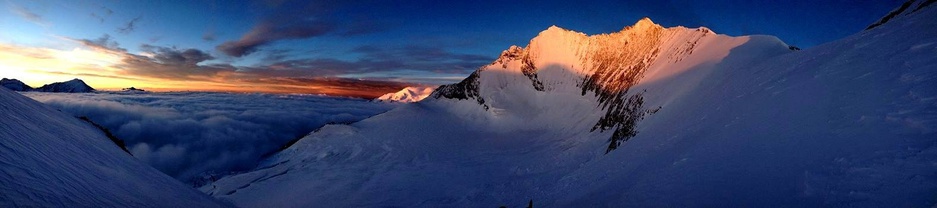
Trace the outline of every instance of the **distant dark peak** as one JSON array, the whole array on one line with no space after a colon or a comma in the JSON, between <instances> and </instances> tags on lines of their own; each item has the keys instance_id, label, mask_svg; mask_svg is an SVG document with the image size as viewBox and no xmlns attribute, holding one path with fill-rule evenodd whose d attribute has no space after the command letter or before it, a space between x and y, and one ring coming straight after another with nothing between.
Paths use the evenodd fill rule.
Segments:
<instances>
[{"instance_id":1,"label":"distant dark peak","mask_svg":"<svg viewBox=\"0 0 937 208\"><path fill-rule=\"evenodd\" d=\"M30 91L34 89L19 80L15 79L11 79L4 78L0 79L0 85L11 90L16 91Z\"/></svg>"},{"instance_id":2,"label":"distant dark peak","mask_svg":"<svg viewBox=\"0 0 937 208\"><path fill-rule=\"evenodd\" d=\"M36 89L37 91L46 92L51 92L72 93L81 93L92 92L96 90L91 87L81 80L76 78L65 82L60 82L48 84Z\"/></svg>"},{"instance_id":3,"label":"distant dark peak","mask_svg":"<svg viewBox=\"0 0 937 208\"><path fill-rule=\"evenodd\" d=\"M465 79L460 82L455 84L443 85L437 88L430 96L436 99L444 98L449 99L454 99L463 100L474 99L487 110L489 108L485 104L485 100L480 96L478 87L479 85L479 71L476 71L471 74Z\"/></svg>"},{"instance_id":4,"label":"distant dark peak","mask_svg":"<svg viewBox=\"0 0 937 208\"><path fill-rule=\"evenodd\" d=\"M879 26L888 22L895 18L902 16L906 16L916 12L924 8L929 6L935 2L937 2L937 0L909 0L902 5L888 13L888 14L876 22L868 26L865 30L869 30Z\"/></svg>"},{"instance_id":5,"label":"distant dark peak","mask_svg":"<svg viewBox=\"0 0 937 208\"><path fill-rule=\"evenodd\" d=\"M122 91L126 91L139 92L144 92L145 90L133 87L128 87L130 88L123 88Z\"/></svg>"}]
</instances>

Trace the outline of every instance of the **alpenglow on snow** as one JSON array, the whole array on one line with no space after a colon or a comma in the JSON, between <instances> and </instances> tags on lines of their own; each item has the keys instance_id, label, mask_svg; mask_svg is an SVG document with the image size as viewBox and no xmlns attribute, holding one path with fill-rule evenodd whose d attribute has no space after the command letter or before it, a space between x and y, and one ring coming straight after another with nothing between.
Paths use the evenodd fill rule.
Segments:
<instances>
[{"instance_id":1,"label":"alpenglow on snow","mask_svg":"<svg viewBox=\"0 0 937 208\"><path fill-rule=\"evenodd\" d=\"M532 200L536 206L578 207L713 206L931 206L934 202L937 169L931 162L937 160L935 111L937 52L937 8L915 1L921 9L892 19L878 27L800 52L774 37L761 35L732 37L718 34L706 28L662 27L645 18L617 33L588 35L552 26L531 40L527 47L511 47L491 64L480 68L459 83L439 87L430 97L353 124L325 126L263 162L253 171L229 176L202 187L201 191L243 207L364 206L443 206L462 207L502 205L521 208Z\"/></svg>"}]
</instances>

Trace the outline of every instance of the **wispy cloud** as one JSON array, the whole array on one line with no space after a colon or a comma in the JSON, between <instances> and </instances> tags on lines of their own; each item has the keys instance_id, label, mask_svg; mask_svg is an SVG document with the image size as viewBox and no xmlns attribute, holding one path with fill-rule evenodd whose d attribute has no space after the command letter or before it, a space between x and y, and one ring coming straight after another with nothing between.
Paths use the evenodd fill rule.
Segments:
<instances>
[{"instance_id":1,"label":"wispy cloud","mask_svg":"<svg viewBox=\"0 0 937 208\"><path fill-rule=\"evenodd\" d=\"M338 1L326 2L317 2L294 0L267 2L271 9L265 13L264 17L249 31L236 40L227 41L217 46L218 50L230 56L237 57L245 56L258 51L264 46L277 41L313 38L328 35L350 36L368 34L382 31L387 28L376 20L365 18L349 18L350 14L342 13L343 9L351 3Z\"/></svg>"},{"instance_id":2,"label":"wispy cloud","mask_svg":"<svg viewBox=\"0 0 937 208\"><path fill-rule=\"evenodd\" d=\"M124 26L117 29L117 32L124 34L127 34L131 32L135 31L137 22L141 20L142 16L137 16L125 24Z\"/></svg>"},{"instance_id":3,"label":"wispy cloud","mask_svg":"<svg viewBox=\"0 0 937 208\"><path fill-rule=\"evenodd\" d=\"M109 34L105 34L100 37L96 39L68 39L78 42L83 45L93 49L105 51L111 51L121 53L128 51L124 48L119 47L119 43L113 40Z\"/></svg>"},{"instance_id":4,"label":"wispy cloud","mask_svg":"<svg viewBox=\"0 0 937 208\"><path fill-rule=\"evenodd\" d=\"M280 40L309 38L326 34L334 29L330 23L322 21L310 20L296 20L296 22L292 22L279 25L280 23L269 21L255 26L251 31L244 35L238 40L224 42L216 48L228 55L236 57L241 57L256 52L262 46Z\"/></svg>"},{"instance_id":5,"label":"wispy cloud","mask_svg":"<svg viewBox=\"0 0 937 208\"><path fill-rule=\"evenodd\" d=\"M85 73L68 72L62 71L39 71L33 70L32 72L38 73L42 73L60 75L65 75L75 77L98 77L102 78L121 79L125 80L144 81L144 79L141 79L123 76L118 76L101 74Z\"/></svg>"},{"instance_id":6,"label":"wispy cloud","mask_svg":"<svg viewBox=\"0 0 937 208\"><path fill-rule=\"evenodd\" d=\"M215 58L207 53L197 49L188 49L182 50L175 48L157 46L146 44L140 45L140 50L150 53L155 61L163 64L176 65L195 65L201 62L214 59Z\"/></svg>"},{"instance_id":7,"label":"wispy cloud","mask_svg":"<svg viewBox=\"0 0 937 208\"><path fill-rule=\"evenodd\" d=\"M215 34L214 30L207 30L202 36L202 40L212 42L210 41L215 41L217 37L216 32Z\"/></svg>"},{"instance_id":8,"label":"wispy cloud","mask_svg":"<svg viewBox=\"0 0 937 208\"><path fill-rule=\"evenodd\" d=\"M9 4L9 10L14 13L23 18L31 22L44 26L48 26L49 24L42 16L32 11L27 8L8 2Z\"/></svg>"},{"instance_id":9,"label":"wispy cloud","mask_svg":"<svg viewBox=\"0 0 937 208\"><path fill-rule=\"evenodd\" d=\"M98 20L102 23L104 22L106 17L108 17L114 13L113 10L110 9L104 6L101 6L99 10L95 12L90 13L90 16Z\"/></svg>"}]
</instances>

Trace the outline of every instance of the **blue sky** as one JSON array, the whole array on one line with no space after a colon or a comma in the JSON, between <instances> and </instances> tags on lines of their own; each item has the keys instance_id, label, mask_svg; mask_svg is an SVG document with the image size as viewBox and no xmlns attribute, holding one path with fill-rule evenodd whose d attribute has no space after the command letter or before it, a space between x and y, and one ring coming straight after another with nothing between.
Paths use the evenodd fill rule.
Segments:
<instances>
[{"instance_id":1,"label":"blue sky","mask_svg":"<svg viewBox=\"0 0 937 208\"><path fill-rule=\"evenodd\" d=\"M128 1L106 0L70 1L33 1L7 0L0 4L7 12L0 12L0 44L15 48L31 48L37 50L70 50L76 47L147 56L135 58L141 61L153 60L155 64L140 66L124 63L123 67L100 71L117 72L106 76L128 78L119 84L133 84L133 79L145 86L156 78L163 80L188 80L189 85L220 81L218 73L229 79L268 79L264 82L284 82L283 78L316 85L347 84L349 79L377 82L365 84L397 87L399 82L410 84L438 84L457 81L478 67L491 61L510 45L524 45L539 32L553 25L590 34L615 32L645 16L664 26L708 27L718 33L732 35L768 34L777 36L789 44L807 48L854 34L902 3L896 0L864 1L594 1L586 2L554 1L342 1L333 2L276 0L260 1ZM80 70L68 68L56 72L73 76L100 74L91 69ZM251 72L257 76L243 77L239 72ZM12 63L0 67L12 68Z\"/></svg>"}]
</instances>

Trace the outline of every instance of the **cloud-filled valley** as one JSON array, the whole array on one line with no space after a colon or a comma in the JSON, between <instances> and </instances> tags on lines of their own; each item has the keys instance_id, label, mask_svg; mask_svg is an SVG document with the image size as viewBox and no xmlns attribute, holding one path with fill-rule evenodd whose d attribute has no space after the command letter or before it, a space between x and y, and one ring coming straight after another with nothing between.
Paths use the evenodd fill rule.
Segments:
<instances>
[{"instance_id":1,"label":"cloud-filled valley","mask_svg":"<svg viewBox=\"0 0 937 208\"><path fill-rule=\"evenodd\" d=\"M135 157L173 177L191 183L208 174L221 175L234 171L250 169L265 155L276 151L289 141L296 139L328 123L345 123L357 121L389 110L396 105L373 102L359 99L328 97L312 95L293 95L179 92L175 93L93 93L79 94L57 93L23 93L27 96L75 116L85 116L108 129L115 135L126 142L128 148Z\"/></svg>"}]
</instances>

